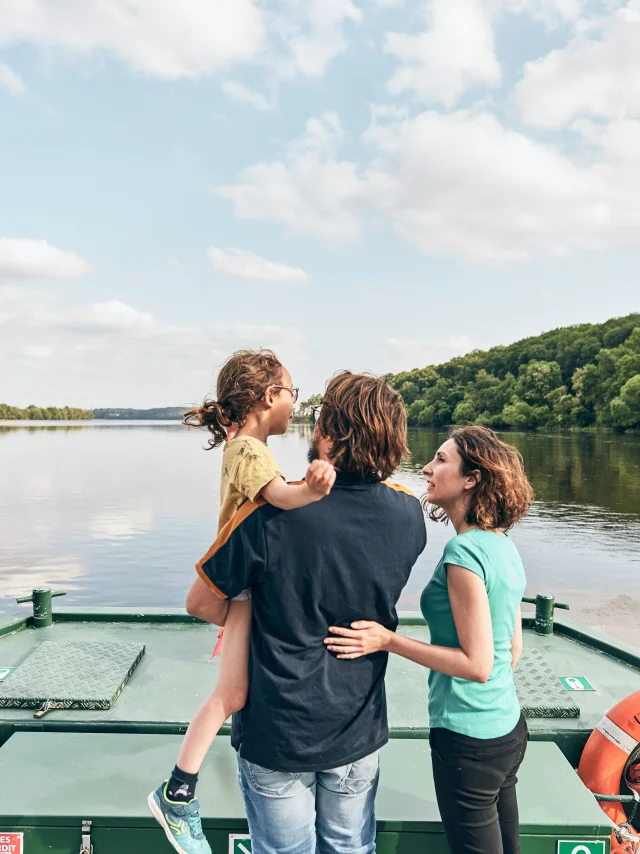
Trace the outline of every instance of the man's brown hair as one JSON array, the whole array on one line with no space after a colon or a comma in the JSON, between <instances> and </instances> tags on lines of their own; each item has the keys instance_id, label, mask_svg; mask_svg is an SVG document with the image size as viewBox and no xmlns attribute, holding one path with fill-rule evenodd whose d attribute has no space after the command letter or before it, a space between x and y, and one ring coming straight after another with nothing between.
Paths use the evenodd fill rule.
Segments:
<instances>
[{"instance_id":1,"label":"man's brown hair","mask_svg":"<svg viewBox=\"0 0 640 854\"><path fill-rule=\"evenodd\" d=\"M406 414L403 399L388 383L385 378L366 374L358 375L345 371L338 374L329 382L323 397L318 422L320 433L332 441L331 462L341 471L357 473L362 477L382 481L390 477L408 454L406 439Z\"/></svg>"},{"instance_id":2,"label":"man's brown hair","mask_svg":"<svg viewBox=\"0 0 640 854\"><path fill-rule=\"evenodd\" d=\"M461 473L466 476L479 472L478 484L470 491L469 503L465 520L468 524L484 529L496 529L507 531L525 516L536 498L525 472L522 456L515 447L502 441L491 429L476 424L450 428L449 435L454 441L461 459ZM435 521L447 521L446 515L440 507L429 506L429 517Z\"/></svg>"},{"instance_id":3,"label":"man's brown hair","mask_svg":"<svg viewBox=\"0 0 640 854\"><path fill-rule=\"evenodd\" d=\"M205 399L202 405L185 413L183 423L189 426L204 427L211 432L212 436L208 441L209 450L227 441L227 428L234 424L240 427L244 425L250 412L263 397L270 386L276 385L281 381L283 366L271 350L262 349L257 351L247 350L236 351L222 366L217 379L217 400Z\"/></svg>"}]
</instances>

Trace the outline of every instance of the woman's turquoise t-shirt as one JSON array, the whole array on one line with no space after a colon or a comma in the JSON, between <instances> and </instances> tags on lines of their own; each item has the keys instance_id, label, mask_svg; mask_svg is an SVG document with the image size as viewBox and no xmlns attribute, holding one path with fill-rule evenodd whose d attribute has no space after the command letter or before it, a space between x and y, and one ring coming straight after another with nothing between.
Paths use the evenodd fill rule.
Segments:
<instances>
[{"instance_id":1,"label":"woman's turquoise t-shirt","mask_svg":"<svg viewBox=\"0 0 640 854\"><path fill-rule=\"evenodd\" d=\"M470 530L449 540L433 576L422 593L421 610L428 624L432 644L447 647L460 647L449 598L446 569L448 564L460 566L476 574L484 580L490 605L494 644L494 667L487 683L479 683L430 671L429 680L429 714L431 727L442 727L467 736L483 739L501 737L512 731L518 722L520 711L513 680L511 648L516 616L526 585L525 572L518 550L508 537L488 531Z\"/></svg>"}]
</instances>

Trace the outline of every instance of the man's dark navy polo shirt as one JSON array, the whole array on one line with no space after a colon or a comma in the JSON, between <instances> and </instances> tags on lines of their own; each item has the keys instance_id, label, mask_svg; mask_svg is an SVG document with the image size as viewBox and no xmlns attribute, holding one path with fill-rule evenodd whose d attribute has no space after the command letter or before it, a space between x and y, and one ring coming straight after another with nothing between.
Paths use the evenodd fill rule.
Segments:
<instances>
[{"instance_id":1,"label":"man's dark navy polo shirt","mask_svg":"<svg viewBox=\"0 0 640 854\"><path fill-rule=\"evenodd\" d=\"M403 489L365 480L340 472L330 494L318 502L296 510L282 511L266 503L252 510L245 505L241 523L223 530L215 546L197 567L202 578L219 595L231 598L251 586L253 613L251 632L250 689L247 706L235 717L231 741L245 759L273 770L293 772L318 771L353 763L380 748L389 740L384 682L388 654L382 652L354 660L339 660L322 644L330 625L348 626L357 619L374 620L393 630L397 627L396 604L416 560L426 545L425 522L418 499Z\"/></svg>"}]
</instances>

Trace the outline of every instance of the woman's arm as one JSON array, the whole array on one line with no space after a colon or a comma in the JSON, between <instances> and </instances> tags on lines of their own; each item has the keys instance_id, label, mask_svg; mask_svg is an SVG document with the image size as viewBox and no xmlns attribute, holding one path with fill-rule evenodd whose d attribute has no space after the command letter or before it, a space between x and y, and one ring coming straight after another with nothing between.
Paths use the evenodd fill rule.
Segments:
<instances>
[{"instance_id":1,"label":"woman's arm","mask_svg":"<svg viewBox=\"0 0 640 854\"><path fill-rule=\"evenodd\" d=\"M519 607L516 614L514 633L511 646L512 660L512 671L516 669L519 660L522 654L523 648L522 625L522 618L521 607Z\"/></svg>"},{"instance_id":2,"label":"woman's arm","mask_svg":"<svg viewBox=\"0 0 640 854\"><path fill-rule=\"evenodd\" d=\"M441 647L411 639L395 633L374 622L362 621L352 624L352 629L330 628L330 632L340 636L327 638L324 643L341 658L351 659L382 650L394 653L428 668L451 676L478 682L487 682L493 669L494 655L493 636L490 609L484 581L474 573L459 566L448 565L447 577L451 606L460 644L457 648Z\"/></svg>"},{"instance_id":3,"label":"woman's arm","mask_svg":"<svg viewBox=\"0 0 640 854\"><path fill-rule=\"evenodd\" d=\"M277 477L268 483L261 491L261 496L270 504L284 510L289 510L301 507L319 500L329 493L335 481L335 471L333 466L326 461L316 460L309 466L304 484L287 484L281 477Z\"/></svg>"}]
</instances>

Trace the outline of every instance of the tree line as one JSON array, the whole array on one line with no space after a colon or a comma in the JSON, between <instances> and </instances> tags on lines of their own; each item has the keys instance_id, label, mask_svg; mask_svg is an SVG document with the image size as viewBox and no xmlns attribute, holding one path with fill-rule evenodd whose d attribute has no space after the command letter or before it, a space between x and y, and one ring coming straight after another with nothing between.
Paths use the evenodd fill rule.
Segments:
<instances>
[{"instance_id":1,"label":"tree line","mask_svg":"<svg viewBox=\"0 0 640 854\"><path fill-rule=\"evenodd\" d=\"M53 406L49 407L39 407L31 405L24 409L0 403L0 420L34 420L55 421L90 420L94 417L91 410L69 407L57 407Z\"/></svg>"},{"instance_id":2,"label":"tree line","mask_svg":"<svg viewBox=\"0 0 640 854\"><path fill-rule=\"evenodd\" d=\"M472 422L497 428L532 429L538 428L601 427L631 429L640 427L640 314L636 313L599 324L585 324L561 328L505 346L498 346L486 351L477 350L439 365L388 375L389 383L400 392L406 404L409 424L435 427L464 422Z\"/></svg>"}]
</instances>

